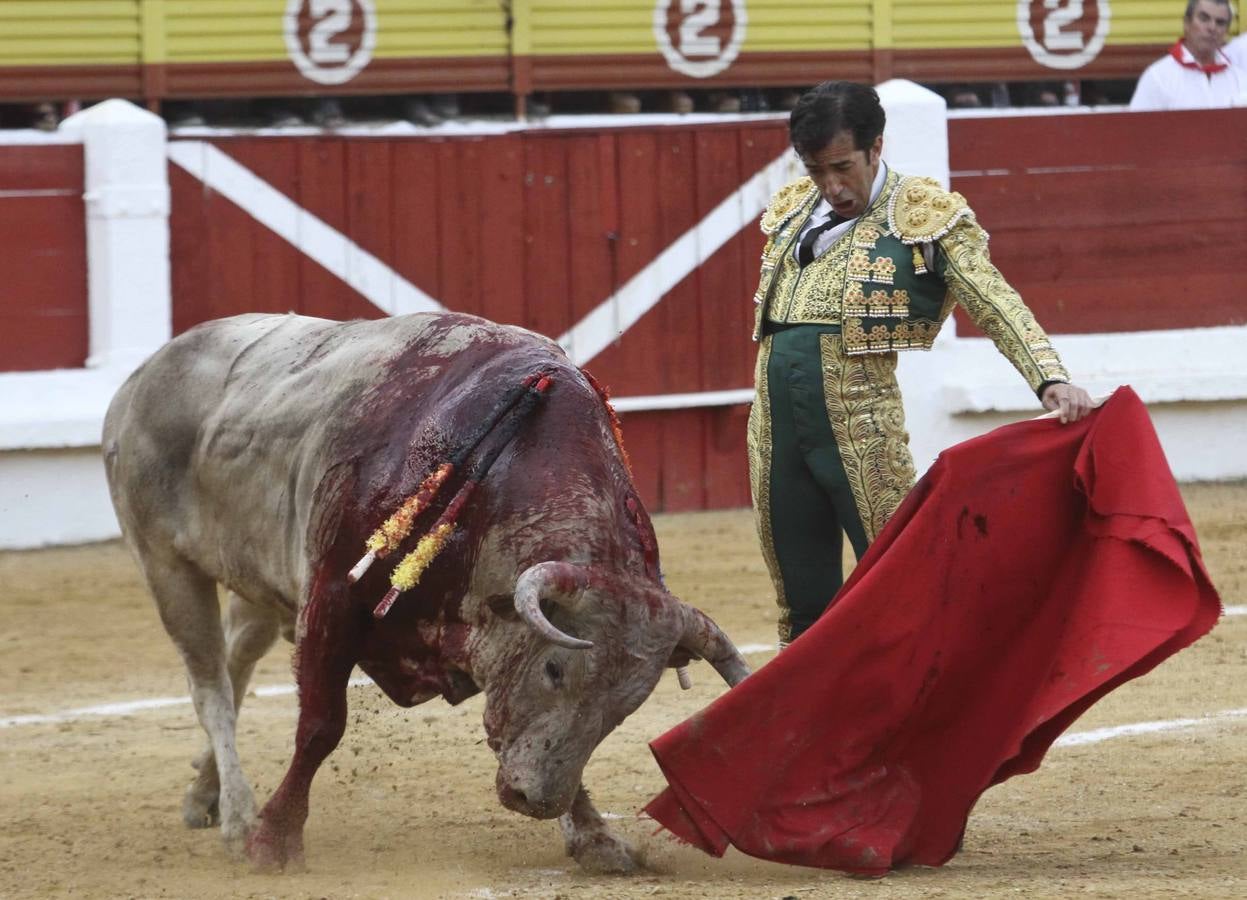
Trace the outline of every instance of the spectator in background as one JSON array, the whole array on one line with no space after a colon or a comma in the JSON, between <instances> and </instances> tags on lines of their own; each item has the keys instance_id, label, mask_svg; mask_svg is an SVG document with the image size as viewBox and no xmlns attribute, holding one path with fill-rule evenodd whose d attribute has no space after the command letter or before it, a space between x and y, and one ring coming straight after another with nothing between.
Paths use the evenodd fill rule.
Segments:
<instances>
[{"instance_id":1,"label":"spectator in background","mask_svg":"<svg viewBox=\"0 0 1247 900\"><path fill-rule=\"evenodd\" d=\"M35 115L33 126L37 129L45 131L56 131L62 118L56 104L51 102L44 102L37 105L34 111Z\"/></svg>"},{"instance_id":2,"label":"spectator in background","mask_svg":"<svg viewBox=\"0 0 1247 900\"><path fill-rule=\"evenodd\" d=\"M1247 73L1233 65L1222 50L1234 12L1227 0L1189 0L1184 17L1184 34L1167 55L1148 67L1140 78L1130 103L1130 110L1164 110L1231 107L1243 102L1242 96L1247 88Z\"/></svg>"},{"instance_id":3,"label":"spectator in background","mask_svg":"<svg viewBox=\"0 0 1247 900\"><path fill-rule=\"evenodd\" d=\"M954 84L946 85L936 91L943 95L949 108L969 109L987 107L998 108L1006 108L1016 105L1011 96L1008 84L1002 81L973 84Z\"/></svg>"},{"instance_id":4,"label":"spectator in background","mask_svg":"<svg viewBox=\"0 0 1247 900\"><path fill-rule=\"evenodd\" d=\"M945 99L949 107L961 109L972 108L981 108L984 104L982 98L972 85L957 84L948 86L945 90Z\"/></svg>"},{"instance_id":5,"label":"spectator in background","mask_svg":"<svg viewBox=\"0 0 1247 900\"><path fill-rule=\"evenodd\" d=\"M63 112L59 103L48 101L36 103L0 103L0 128L11 129L21 129L30 128L46 131L55 131L63 117L77 111L79 107L77 101L67 101Z\"/></svg>"}]
</instances>

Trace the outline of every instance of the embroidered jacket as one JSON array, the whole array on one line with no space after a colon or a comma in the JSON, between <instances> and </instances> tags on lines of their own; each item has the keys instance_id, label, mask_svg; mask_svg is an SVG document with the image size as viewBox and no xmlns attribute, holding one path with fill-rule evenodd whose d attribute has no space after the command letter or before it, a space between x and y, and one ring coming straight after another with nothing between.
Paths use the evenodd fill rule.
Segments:
<instances>
[{"instance_id":1,"label":"embroidered jacket","mask_svg":"<svg viewBox=\"0 0 1247 900\"><path fill-rule=\"evenodd\" d=\"M810 178L797 179L774 194L760 225L768 239L762 255L754 338L760 339L762 322L840 324L846 353L857 354L929 349L954 304L959 304L1036 391L1045 382L1068 381L1068 375L1047 336L1025 304L990 261L987 237L962 195L944 190L934 179L904 176L889 170L881 194L838 242L802 270L793 257L793 245L820 196ZM934 260L934 271L928 271L926 259Z\"/></svg>"}]
</instances>

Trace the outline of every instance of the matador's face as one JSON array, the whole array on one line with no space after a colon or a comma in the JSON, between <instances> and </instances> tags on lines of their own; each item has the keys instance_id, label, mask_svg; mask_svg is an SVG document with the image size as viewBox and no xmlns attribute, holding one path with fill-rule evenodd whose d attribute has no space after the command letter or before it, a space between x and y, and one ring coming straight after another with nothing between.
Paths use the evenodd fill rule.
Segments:
<instances>
[{"instance_id":1,"label":"matador's face","mask_svg":"<svg viewBox=\"0 0 1247 900\"><path fill-rule=\"evenodd\" d=\"M800 156L808 174L822 195L831 205L836 214L845 218L854 218L861 215L869 204L872 186L878 170L882 145L882 136L877 137L873 144L865 150L857 150L852 133L844 130L837 133L830 142L814 154Z\"/></svg>"}]
</instances>

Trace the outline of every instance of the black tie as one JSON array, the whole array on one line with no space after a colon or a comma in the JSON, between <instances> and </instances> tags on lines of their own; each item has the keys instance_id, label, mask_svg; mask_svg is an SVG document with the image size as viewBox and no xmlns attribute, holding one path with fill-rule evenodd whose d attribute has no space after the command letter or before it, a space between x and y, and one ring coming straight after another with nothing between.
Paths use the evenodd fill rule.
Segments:
<instances>
[{"instance_id":1,"label":"black tie","mask_svg":"<svg viewBox=\"0 0 1247 900\"><path fill-rule=\"evenodd\" d=\"M799 266L803 268L814 260L814 245L818 237L840 222L839 217L834 214L826 222L808 230L801 238L798 250L798 258Z\"/></svg>"}]
</instances>

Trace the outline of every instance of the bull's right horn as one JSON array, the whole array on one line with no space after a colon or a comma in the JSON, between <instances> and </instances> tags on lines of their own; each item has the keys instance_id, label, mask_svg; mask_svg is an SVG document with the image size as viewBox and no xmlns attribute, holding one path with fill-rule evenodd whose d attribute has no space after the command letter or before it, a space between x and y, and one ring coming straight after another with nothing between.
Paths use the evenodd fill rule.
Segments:
<instances>
[{"instance_id":1,"label":"bull's right horn","mask_svg":"<svg viewBox=\"0 0 1247 900\"><path fill-rule=\"evenodd\" d=\"M589 575L585 569L570 563L547 561L532 566L523 572L517 581L514 597L515 608L522 619L539 634L551 643L571 649L587 649L593 646L592 642L576 638L566 634L552 624L541 610L540 602L544 597L568 608L574 607L588 585Z\"/></svg>"},{"instance_id":2,"label":"bull's right horn","mask_svg":"<svg viewBox=\"0 0 1247 900\"><path fill-rule=\"evenodd\" d=\"M710 663L729 686L734 686L744 680L752 672L731 640L709 617L691 605L676 599L680 606L683 623L682 633L678 645Z\"/></svg>"}]
</instances>

